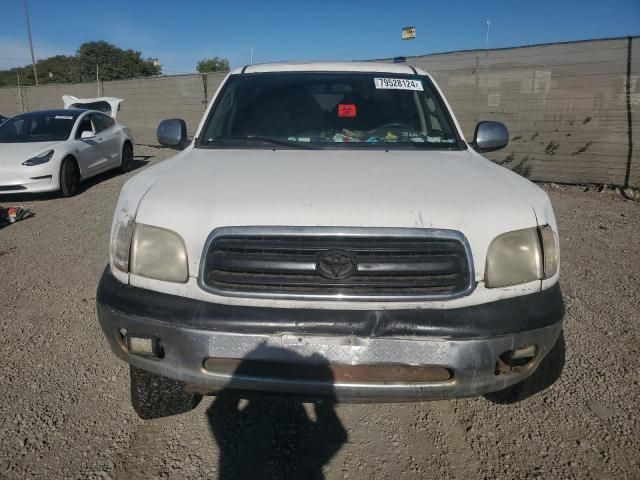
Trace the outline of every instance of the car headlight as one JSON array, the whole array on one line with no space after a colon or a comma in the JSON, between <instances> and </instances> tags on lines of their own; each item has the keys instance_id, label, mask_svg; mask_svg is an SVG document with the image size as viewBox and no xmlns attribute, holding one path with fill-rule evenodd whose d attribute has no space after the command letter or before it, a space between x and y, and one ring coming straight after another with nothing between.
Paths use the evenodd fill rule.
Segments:
<instances>
[{"instance_id":1,"label":"car headlight","mask_svg":"<svg viewBox=\"0 0 640 480\"><path fill-rule=\"evenodd\" d=\"M42 164L48 162L52 157L55 151L51 150L31 158L22 163L22 165L27 166L33 166Z\"/></svg>"},{"instance_id":2,"label":"car headlight","mask_svg":"<svg viewBox=\"0 0 640 480\"><path fill-rule=\"evenodd\" d=\"M485 273L485 287L490 288L496 288L520 284L552 277L557 272L558 260L554 231L549 226L539 227L513 231L500 235L493 240L488 250Z\"/></svg>"},{"instance_id":3,"label":"car headlight","mask_svg":"<svg viewBox=\"0 0 640 480\"><path fill-rule=\"evenodd\" d=\"M136 224L134 230L131 251L131 273L145 277L172 282L185 283L188 279L188 270L186 249L183 239L176 233L162 228L141 224Z\"/></svg>"}]
</instances>

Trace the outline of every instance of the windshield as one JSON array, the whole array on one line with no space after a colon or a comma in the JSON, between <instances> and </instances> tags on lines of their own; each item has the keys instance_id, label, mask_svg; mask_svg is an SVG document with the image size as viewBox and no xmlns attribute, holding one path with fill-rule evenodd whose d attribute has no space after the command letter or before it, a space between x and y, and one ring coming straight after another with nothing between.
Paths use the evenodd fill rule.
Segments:
<instances>
[{"instance_id":1,"label":"windshield","mask_svg":"<svg viewBox=\"0 0 640 480\"><path fill-rule=\"evenodd\" d=\"M382 73L279 73L245 74L231 76L217 100L205 124L197 145L201 148L230 147L283 148L403 148L462 149L463 145L456 132L450 115L428 77Z\"/></svg>"},{"instance_id":2,"label":"windshield","mask_svg":"<svg viewBox=\"0 0 640 480\"><path fill-rule=\"evenodd\" d=\"M0 143L26 143L39 142L62 141L68 139L75 121L75 117L71 115L65 115L46 113L36 114L19 115L8 120L0 125Z\"/></svg>"}]
</instances>

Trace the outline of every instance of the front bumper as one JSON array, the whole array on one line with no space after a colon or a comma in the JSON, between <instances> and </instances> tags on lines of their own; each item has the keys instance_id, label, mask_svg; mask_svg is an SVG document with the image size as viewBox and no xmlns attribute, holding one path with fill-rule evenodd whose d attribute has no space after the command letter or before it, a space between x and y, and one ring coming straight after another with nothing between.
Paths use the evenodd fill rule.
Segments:
<instances>
[{"instance_id":1,"label":"front bumper","mask_svg":"<svg viewBox=\"0 0 640 480\"><path fill-rule=\"evenodd\" d=\"M30 167L19 165L0 167L0 195L47 192L58 190L59 186L57 174L54 175L53 169L48 161L46 164Z\"/></svg>"},{"instance_id":2,"label":"front bumper","mask_svg":"<svg viewBox=\"0 0 640 480\"><path fill-rule=\"evenodd\" d=\"M213 393L226 389L312 396L329 395L343 401L395 401L473 396L503 389L530 376L554 344L561 330L564 306L559 286L533 294L465 308L442 310L435 309L370 311L306 310L227 306L164 294L123 284L116 280L107 268L98 287L97 302L98 318L112 349L118 357L139 368L189 384L197 391ZM447 380L421 381L351 381L335 380L329 375L321 379L300 375L281 377L245 369L242 362L286 365L290 371L303 371L321 367L366 365L392 369L397 366L434 366L446 368L453 376ZM535 344L536 356L525 366L505 374L496 375L496 362L503 352ZM129 354L123 336L124 331L127 335L158 338L163 346L162 359ZM208 359L241 361L240 366L233 372L204 368Z\"/></svg>"}]
</instances>

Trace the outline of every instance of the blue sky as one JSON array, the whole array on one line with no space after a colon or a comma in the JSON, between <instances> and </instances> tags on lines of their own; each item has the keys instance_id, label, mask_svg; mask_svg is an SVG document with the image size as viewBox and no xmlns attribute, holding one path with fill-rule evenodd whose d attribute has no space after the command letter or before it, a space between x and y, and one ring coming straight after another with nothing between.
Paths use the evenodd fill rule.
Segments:
<instances>
[{"instance_id":1,"label":"blue sky","mask_svg":"<svg viewBox=\"0 0 640 480\"><path fill-rule=\"evenodd\" d=\"M198 59L211 56L228 57L233 67L248 63L250 46L254 46L254 60L258 62L291 60L348 60L410 55L484 47L486 19L491 19L490 47L504 47L539 43L640 34L640 0L513 0L509 1L477 0L472 2L399 0L371 1L352 0L315 2L295 1L250 1L220 2L200 0L113 0L98 2L71 0L30 0L29 4L36 57L41 58L57 54L72 54L83 41L105 40L124 48L140 49L145 57L159 58L165 74L193 72ZM0 69L30 62L22 0L0 0L2 11L0 18ZM417 40L400 41L400 28L409 25L416 25Z\"/></svg>"}]
</instances>

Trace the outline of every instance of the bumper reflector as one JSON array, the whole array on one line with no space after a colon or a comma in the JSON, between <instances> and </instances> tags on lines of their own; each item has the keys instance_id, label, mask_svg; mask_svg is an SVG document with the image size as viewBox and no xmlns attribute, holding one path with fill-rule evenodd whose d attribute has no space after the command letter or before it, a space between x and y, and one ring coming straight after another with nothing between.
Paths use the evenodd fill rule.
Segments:
<instances>
[{"instance_id":1,"label":"bumper reflector","mask_svg":"<svg viewBox=\"0 0 640 480\"><path fill-rule=\"evenodd\" d=\"M130 354L133 354L161 358L162 354L162 347L159 339L155 337L142 337L129 334L125 337L127 348Z\"/></svg>"}]
</instances>

